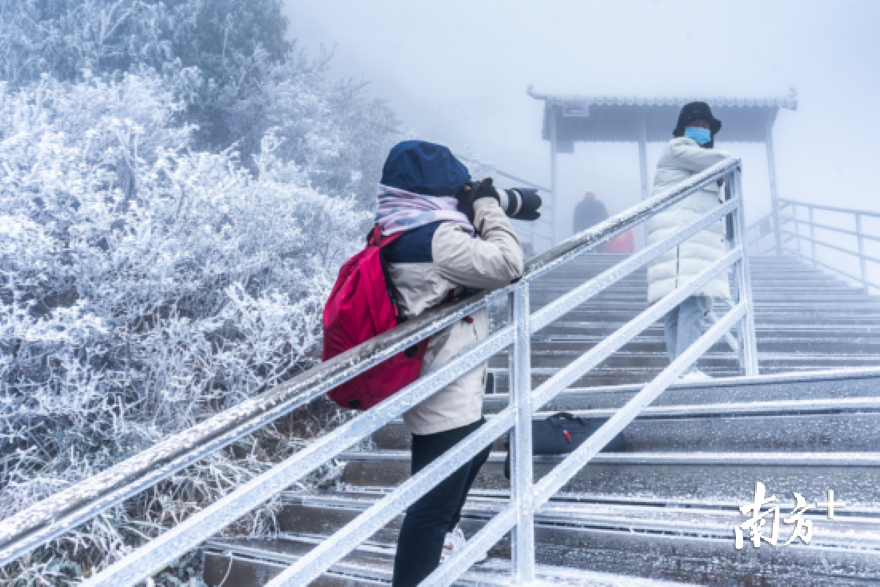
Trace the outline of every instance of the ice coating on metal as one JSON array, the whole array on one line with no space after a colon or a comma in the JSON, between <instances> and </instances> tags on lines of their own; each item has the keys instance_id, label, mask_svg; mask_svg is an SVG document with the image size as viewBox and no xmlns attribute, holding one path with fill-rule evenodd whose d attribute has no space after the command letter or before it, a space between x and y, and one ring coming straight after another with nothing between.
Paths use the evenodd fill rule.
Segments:
<instances>
[{"instance_id":1,"label":"ice coating on metal","mask_svg":"<svg viewBox=\"0 0 880 587\"><path fill-rule=\"evenodd\" d=\"M740 354L740 347L739 343L733 335L729 332L725 333L724 337L728 345L735 353ZM713 324L718 322L718 318L717 314L713 311L711 311L706 314L706 316Z\"/></svg>"},{"instance_id":2,"label":"ice coating on metal","mask_svg":"<svg viewBox=\"0 0 880 587\"><path fill-rule=\"evenodd\" d=\"M729 159L636 207L565 242L528 265L522 282L499 290L481 293L456 303L438 307L263 394L250 399L91 478L61 492L0 523L0 564L5 563L109 508L315 398L343 382L507 294L522 290L529 281L641 222L739 167L739 159ZM124 577L128 582L140 579L255 507L270 495L280 491L295 480L386 423L438 388L430 389L442 372L455 378L507 345L512 341L512 327L507 327L437 372L394 397L397 412L384 403L338 430L339 436L324 437L340 442L333 451L320 441L160 537L95 578L89 584L116 584ZM485 355L476 349L487 349L493 345L501 345ZM607 275L619 279L622 275Z\"/></svg>"},{"instance_id":3,"label":"ice coating on metal","mask_svg":"<svg viewBox=\"0 0 880 587\"><path fill-rule=\"evenodd\" d=\"M746 227L744 207L740 206L734 214L735 225L734 234L734 242L743 252L743 256L734 273L737 295L737 301L745 304L747 310L742 318L739 331L740 341L738 352L742 366L747 376L755 376L759 375L757 340L754 317L754 303L750 276L749 263L745 239ZM730 179L729 187L735 200L743 202L741 170L737 170Z\"/></svg>"},{"instance_id":4,"label":"ice coating on metal","mask_svg":"<svg viewBox=\"0 0 880 587\"><path fill-rule=\"evenodd\" d=\"M573 453L546 475L532 490L534 508L540 507L626 426L700 356L739 320L748 308L741 302L729 312L683 355L665 370L622 408ZM469 541L464 549L448 560L424 581L421 585L449 585L475 562L479 555L494 544L518 522L519 504L515 501L497 515ZM740 249L731 252L714 266L701 273L691 284L699 284L704 278L706 283L717 273L735 263L742 254ZM534 405L540 406L563 388L555 389L560 383L551 381L535 391ZM671 295L662 301L674 302L677 296ZM533 552L523 553L533 556ZM675 303L680 303L684 296Z\"/></svg>"},{"instance_id":5,"label":"ice coating on metal","mask_svg":"<svg viewBox=\"0 0 880 587\"><path fill-rule=\"evenodd\" d=\"M553 303L536 312L532 319L532 333L536 332L550 324L600 292L691 237L739 207L739 200L732 200L704 216L680 232L630 257L568 293L560 297Z\"/></svg>"},{"instance_id":6,"label":"ice coating on metal","mask_svg":"<svg viewBox=\"0 0 880 587\"><path fill-rule=\"evenodd\" d=\"M740 166L742 161L738 158L729 158L659 194L593 227L575 235L531 261L525 269L523 280L531 280L565 263L594 246L604 242L642 222L727 175L732 170Z\"/></svg>"},{"instance_id":7,"label":"ice coating on metal","mask_svg":"<svg viewBox=\"0 0 880 587\"><path fill-rule=\"evenodd\" d=\"M516 580L526 583L535 580L535 559L534 512L531 488L533 481L531 381L531 352L530 297L529 284L527 282L514 293L514 325L515 329L513 361L513 386L512 407L516 414L516 425L511 444L512 451L511 466L511 500L517 507L516 529L512 541L514 575Z\"/></svg>"},{"instance_id":8,"label":"ice coating on metal","mask_svg":"<svg viewBox=\"0 0 880 587\"><path fill-rule=\"evenodd\" d=\"M507 326L437 370L423 377L401 391L302 450L166 532L111 566L84 584L91 586L108 586L133 584L143 579L230 524L274 495L288 488L296 481L363 438L399 416L430 395L474 368L510 344L513 337L513 326Z\"/></svg>"},{"instance_id":9,"label":"ice coating on metal","mask_svg":"<svg viewBox=\"0 0 880 587\"><path fill-rule=\"evenodd\" d=\"M686 351L605 423L586 441L566 458L562 463L553 469L534 486L535 503L538 507L545 502L582 468L644 409L652 402L744 315L747 310L746 302L741 302L732 309L704 334Z\"/></svg>"},{"instance_id":10,"label":"ice coating on metal","mask_svg":"<svg viewBox=\"0 0 880 587\"><path fill-rule=\"evenodd\" d=\"M880 466L880 452L820 452L798 453L760 452L739 453L717 452L689 452L685 453L603 454L598 455L591 461L598 462L629 464L673 465L681 464L734 465L742 466L759 464L769 466L791 466L876 467Z\"/></svg>"},{"instance_id":11,"label":"ice coating on metal","mask_svg":"<svg viewBox=\"0 0 880 587\"><path fill-rule=\"evenodd\" d=\"M820 267L859 283L863 286L866 294L871 294L871 288L880 289L879 285L868 280L868 271L867 262L880 263L880 259L866 254L865 239L880 243L880 238L864 231L862 217L880 218L880 214L871 211L803 203L779 198L778 228L774 226L774 230L779 230L781 234L797 240L798 248L783 246L783 252L793 254L816 267ZM860 271L858 276L842 269L816 260L816 245L841 252L856 258L859 262ZM814 210L825 211L851 216L857 229L851 230L814 221ZM816 229L838 233L856 237L856 251L841 247L816 237ZM810 244L811 252L809 256L800 251L801 240ZM809 216L806 220L798 217L798 208L806 208ZM794 223L795 233L785 229L784 222ZM800 225L805 225L809 234L805 235L800 233ZM791 215L781 213L781 209L791 207ZM755 223L751 229L758 232L759 223ZM754 239L757 243L765 234L760 234ZM763 218L758 222L766 222L768 219ZM846 225L851 224L848 219Z\"/></svg>"},{"instance_id":12,"label":"ice coating on metal","mask_svg":"<svg viewBox=\"0 0 880 587\"><path fill-rule=\"evenodd\" d=\"M436 308L325 363L267 392L249 399L106 470L42 501L0 523L0 566L84 522L105 510L304 404L351 378L497 299L515 286L482 293L452 305ZM527 266L525 273L526 278L535 278L599 243L604 242L707 185L738 165L739 158L724 161L634 208L568 240Z\"/></svg>"},{"instance_id":13,"label":"ice coating on metal","mask_svg":"<svg viewBox=\"0 0 880 587\"><path fill-rule=\"evenodd\" d=\"M568 94L553 95L535 92L533 87L529 86L527 93L535 99L557 104L576 102L588 105L639 106L675 106L680 107L695 101L705 102L711 106L722 106L747 108L752 107L772 107L796 110L798 105L797 94L793 87L786 96L762 98L682 97L645 97L595 96Z\"/></svg>"},{"instance_id":14,"label":"ice coating on metal","mask_svg":"<svg viewBox=\"0 0 880 587\"><path fill-rule=\"evenodd\" d=\"M472 433L458 444L405 482L388 495L365 511L269 582L266 587L298 587L309 583L388 523L403 510L459 468L514 424L514 411L511 406Z\"/></svg>"},{"instance_id":15,"label":"ice coating on metal","mask_svg":"<svg viewBox=\"0 0 880 587\"><path fill-rule=\"evenodd\" d=\"M651 306L603 341L559 371L534 391L532 401L533 405L539 407L544 405L590 370L626 344L684 300L741 259L743 255L740 248L727 253L723 258L702 272L687 286L676 290L655 304Z\"/></svg>"},{"instance_id":16,"label":"ice coating on metal","mask_svg":"<svg viewBox=\"0 0 880 587\"><path fill-rule=\"evenodd\" d=\"M727 402L707 404L689 404L669 406L656 406L648 407L640 414L640 418L680 416L715 415L764 415L787 412L810 413L834 411L843 412L856 412L862 410L880 410L880 398L866 397L849 398L763 401L753 402ZM617 412L619 408L599 408L586 410L568 410L569 413L586 418L607 418ZM548 415L555 412L537 412L535 416Z\"/></svg>"},{"instance_id":17,"label":"ice coating on metal","mask_svg":"<svg viewBox=\"0 0 880 587\"><path fill-rule=\"evenodd\" d=\"M623 464L672 465L693 463L711 465L745 465L778 466L810 464L814 459L817 466L837 466L844 467L855 466L875 467L880 466L880 453L874 452L820 452L798 453L760 452L708 452L599 453L591 459L590 463L615 464ZM349 461L365 460L390 462L395 461L409 461L410 455L409 451L384 451L383 454L347 453L340 455ZM490 455L490 462L503 462L505 455L497 452ZM552 462L552 457L535 456L535 462Z\"/></svg>"},{"instance_id":18,"label":"ice coating on metal","mask_svg":"<svg viewBox=\"0 0 880 587\"><path fill-rule=\"evenodd\" d=\"M424 338L458 321L506 294L508 288L469 297L454 304L430 310L418 318L410 321L322 364L261 395L257 395L110 468L68 488L0 522L0 565L5 564L59 535L72 529L113 506L260 428L266 424L315 399L341 383L415 344Z\"/></svg>"},{"instance_id":19,"label":"ice coating on metal","mask_svg":"<svg viewBox=\"0 0 880 587\"><path fill-rule=\"evenodd\" d=\"M479 557L496 543L515 525L517 518L517 508L514 502L492 518L476 535L467 541L465 548L451 556L420 584L420 587L445 587L451 584L464 572L474 564Z\"/></svg>"}]
</instances>

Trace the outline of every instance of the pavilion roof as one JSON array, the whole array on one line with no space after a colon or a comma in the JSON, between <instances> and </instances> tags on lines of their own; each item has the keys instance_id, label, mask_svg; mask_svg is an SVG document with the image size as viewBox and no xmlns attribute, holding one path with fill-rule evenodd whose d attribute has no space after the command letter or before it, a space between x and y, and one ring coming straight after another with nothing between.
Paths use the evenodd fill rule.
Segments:
<instances>
[{"instance_id":1,"label":"pavilion roof","mask_svg":"<svg viewBox=\"0 0 880 587\"><path fill-rule=\"evenodd\" d=\"M628 97L538 94L529 86L528 95L545 102L542 137L549 141L551 115L556 117L557 139L565 152L565 145L576 141L593 142L638 142L639 120L644 115L647 142L665 142L671 139L681 106L693 101L704 101L712 107L713 113L724 124L718 138L722 142L765 142L768 123L772 126L779 109L796 110L798 103L796 91L792 87L786 96L773 98L673 97Z\"/></svg>"}]
</instances>

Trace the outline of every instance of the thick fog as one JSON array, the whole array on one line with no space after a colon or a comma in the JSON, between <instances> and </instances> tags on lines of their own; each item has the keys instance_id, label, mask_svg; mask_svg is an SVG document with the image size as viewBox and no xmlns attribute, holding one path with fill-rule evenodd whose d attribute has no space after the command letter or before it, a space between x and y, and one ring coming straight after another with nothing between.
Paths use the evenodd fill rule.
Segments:
<instances>
[{"instance_id":1,"label":"thick fog","mask_svg":"<svg viewBox=\"0 0 880 587\"><path fill-rule=\"evenodd\" d=\"M543 93L650 97L671 96L764 98L783 96L796 87L799 103L797 111L780 110L775 127L779 197L880 211L873 170L880 155L880 122L873 108L880 91L880 38L875 34L880 20L880 3L869 1L697 1L635 0L624 2L449 0L442 2L404 2L400 0L286 0L291 29L301 46L315 52L321 45L334 51L333 73L369 79L373 94L388 99L396 112L419 137L442 142L461 152L469 146L499 168L546 185L549 180L549 144L541 139L542 103L526 95L528 84ZM574 155L560 155L560 197L570 209L588 187L596 190L614 214L639 200L638 146L634 143L578 143ZM743 157L749 218L769 211L769 191L765 151L762 144L725 144L723 129L717 145ZM663 144L653 142L649 148L649 172L651 176ZM569 235L570 226L563 220L561 236Z\"/></svg>"}]
</instances>

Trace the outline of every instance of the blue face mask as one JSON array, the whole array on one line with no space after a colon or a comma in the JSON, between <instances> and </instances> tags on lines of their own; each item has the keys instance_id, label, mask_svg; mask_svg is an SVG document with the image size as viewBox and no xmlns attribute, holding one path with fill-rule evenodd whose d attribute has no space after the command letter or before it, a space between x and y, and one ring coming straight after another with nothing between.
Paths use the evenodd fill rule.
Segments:
<instances>
[{"instance_id":1,"label":"blue face mask","mask_svg":"<svg viewBox=\"0 0 880 587\"><path fill-rule=\"evenodd\" d=\"M685 137L693 140L699 144L703 145L710 142L712 139L710 130L699 127L685 127Z\"/></svg>"}]
</instances>

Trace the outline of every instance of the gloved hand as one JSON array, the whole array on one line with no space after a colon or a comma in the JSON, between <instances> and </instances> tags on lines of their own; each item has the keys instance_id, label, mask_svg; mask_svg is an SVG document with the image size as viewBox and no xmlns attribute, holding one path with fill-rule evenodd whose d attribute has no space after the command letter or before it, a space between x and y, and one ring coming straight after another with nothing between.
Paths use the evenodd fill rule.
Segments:
<instances>
[{"instance_id":1,"label":"gloved hand","mask_svg":"<svg viewBox=\"0 0 880 587\"><path fill-rule=\"evenodd\" d=\"M481 198L490 197L499 202L499 198L497 192L493 184L492 178L487 178L480 182L476 183L468 182L455 197L458 201L458 209L467 216L468 220L473 223L475 219L474 202Z\"/></svg>"}]
</instances>

